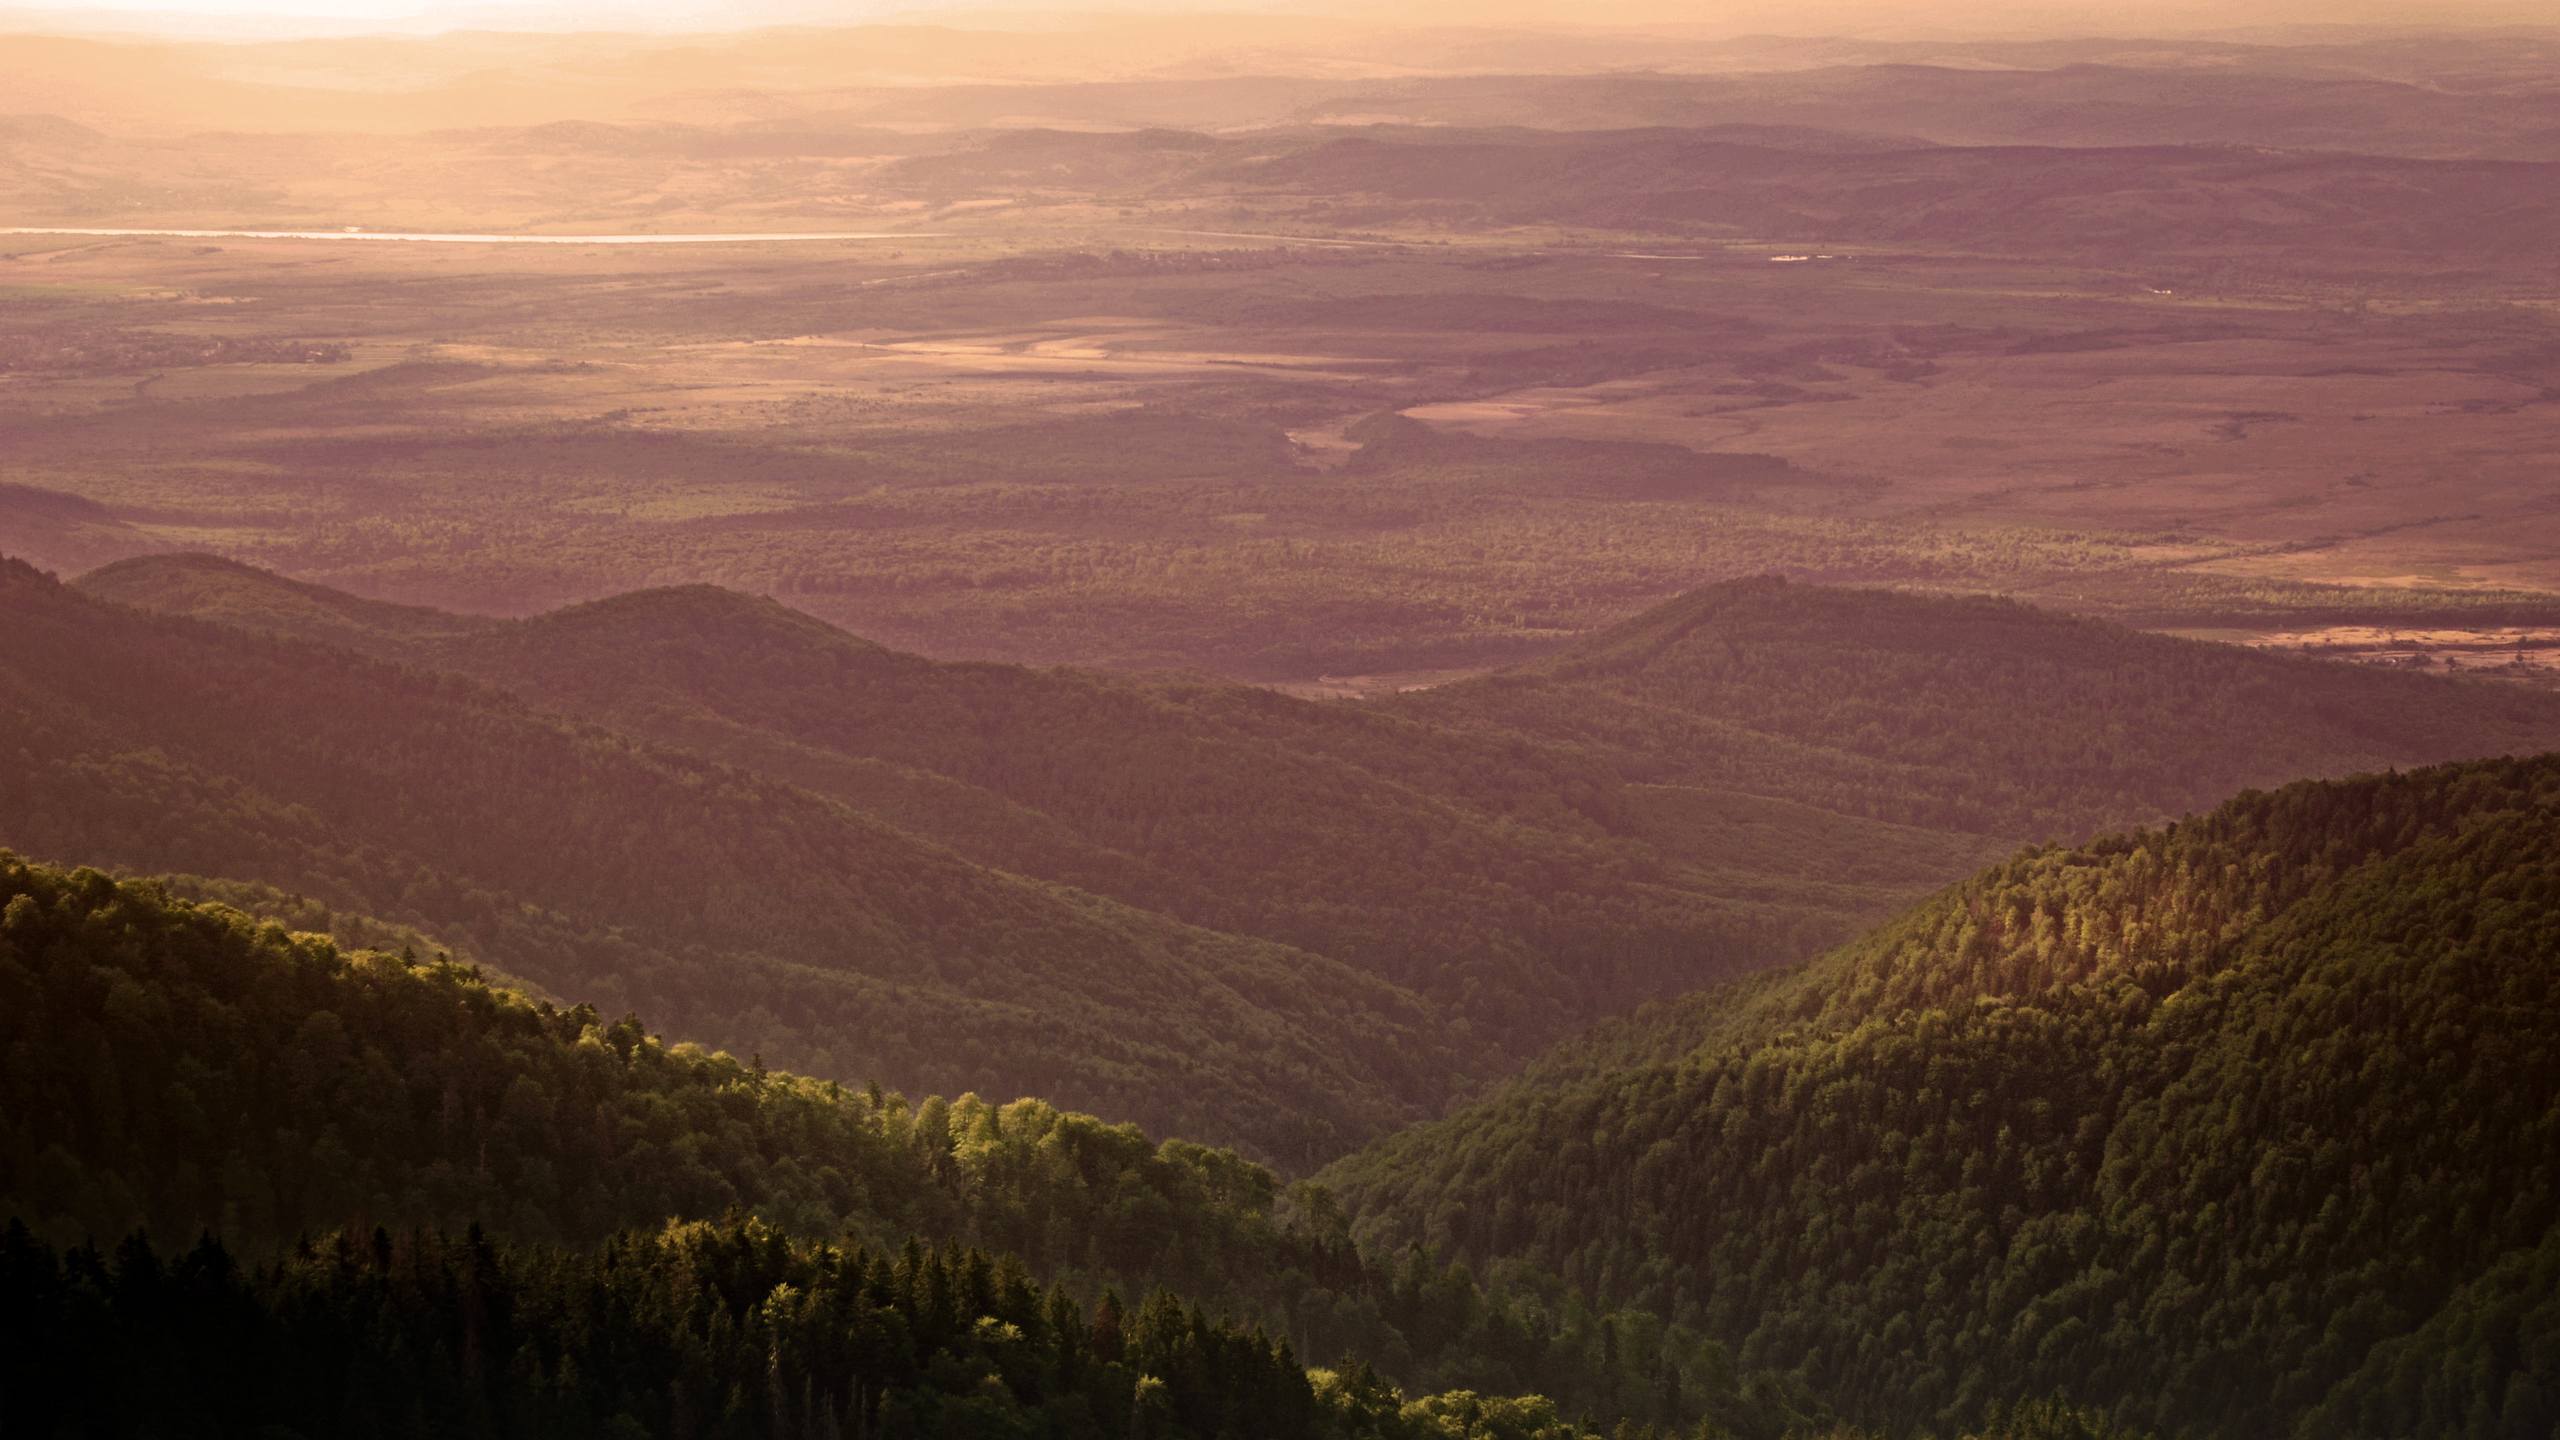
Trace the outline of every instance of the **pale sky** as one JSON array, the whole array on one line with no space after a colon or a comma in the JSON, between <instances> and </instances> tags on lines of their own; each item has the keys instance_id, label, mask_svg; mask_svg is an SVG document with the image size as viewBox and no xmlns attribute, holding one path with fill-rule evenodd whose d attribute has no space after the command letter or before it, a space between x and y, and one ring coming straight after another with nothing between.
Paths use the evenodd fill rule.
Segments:
<instances>
[{"instance_id":1,"label":"pale sky","mask_svg":"<svg viewBox=\"0 0 2560 1440\"><path fill-rule=\"evenodd\" d=\"M961 13L982 19L992 11L1247 12L1354 16L1374 22L1517 25L1547 20L1574 26L1667 25L1795 34L2013 31L2046 34L2125 34L2227 30L2260 25L2342 23L2420 26L2489 23L2552 25L2560 16L2549 0L2076 0L1982 0L1926 5L1904 0L1621 0L1602 6L1575 0L1107 0L585 0L41 0L26 5L1 2L0 29L76 27L83 18L124 28L153 28L152 16L165 17L174 29L253 26L261 18L283 20L292 29L425 31L474 28L633 30L727 29L774 23L858 24L889 19L930 21Z\"/></svg>"}]
</instances>

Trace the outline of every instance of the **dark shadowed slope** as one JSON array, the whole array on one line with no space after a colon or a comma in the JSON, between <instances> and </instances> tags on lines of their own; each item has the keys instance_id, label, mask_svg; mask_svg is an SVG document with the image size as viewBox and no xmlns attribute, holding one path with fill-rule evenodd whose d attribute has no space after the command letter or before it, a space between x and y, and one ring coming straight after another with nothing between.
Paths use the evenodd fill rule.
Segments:
<instances>
[{"instance_id":1,"label":"dark shadowed slope","mask_svg":"<svg viewBox=\"0 0 2560 1440\"><path fill-rule=\"evenodd\" d=\"M1106 900L985 869L815 794L540 714L469 681L388 667L344 651L110 605L10 565L0 582L0 841L34 854L269 882L430 930L554 991L614 1009L643 1004L684 1034L838 1078L920 1089L1030 1093L1299 1161L1426 1111L1470 1062L1448 1053L1429 1008L1406 992L1302 951L1187 926Z\"/></svg>"},{"instance_id":2,"label":"dark shadowed slope","mask_svg":"<svg viewBox=\"0 0 2560 1440\"><path fill-rule=\"evenodd\" d=\"M1600 1014L1691 974L1731 972L1771 955L1795 918L1731 904L1659 853L1623 838L1631 826L1606 772L1541 748L1445 733L1353 707L1318 705L1224 682L1139 681L1089 672L935 662L878 648L771 602L696 589L637 594L557 612L441 653L440 660L559 709L779 771L824 769L801 783L834 788L966 850L1001 854L1011 835L1055 828L1092 863L1069 878L1200 924L1310 947L1443 1002L1504 1048L1540 1045L1572 1017ZM955 785L1005 808L973 814L942 797Z\"/></svg>"},{"instance_id":3,"label":"dark shadowed slope","mask_svg":"<svg viewBox=\"0 0 2560 1440\"><path fill-rule=\"evenodd\" d=\"M1468 1022L1476 1041L1515 1063L1578 1024L1633 1003L1797 954L1900 895L1965 868L1969 850L1933 869L1885 868L1848 883L1756 874L1743 884L1634 837L1653 822L1602 766L1516 739L1455 734L1353 706L1319 705L1225 682L1153 680L1005 665L939 663L875 646L770 601L694 586L632 594L446 638L367 624L362 601L328 608L345 644L498 685L538 706L729 763L842 801L992 866L1070 884L1194 923L1309 948L1418 992ZM87 590L133 603L311 633L312 590L227 562L180 556L111 567L81 582Z\"/></svg>"},{"instance_id":4,"label":"dark shadowed slope","mask_svg":"<svg viewBox=\"0 0 2560 1440\"><path fill-rule=\"evenodd\" d=\"M2560 1313L2534 1296L2560 1237L2560 756L2257 792L2174 828L2022 856L1793 974L1699 996L1606 1031L1454 1119L1398 1136L1328 1171L1374 1243L1419 1238L1478 1263L1514 1256L1562 1272L1590 1295L1654 1306L1724 1342L1743 1364L1776 1364L1866 1417L1971 1415L2000 1397L2060 1391L2162 1432L2215 1436L2544 1434L2560 1416Z\"/></svg>"},{"instance_id":5,"label":"dark shadowed slope","mask_svg":"<svg viewBox=\"0 0 2560 1440\"><path fill-rule=\"evenodd\" d=\"M1419 992L1467 1022L1475 1042L1515 1061L1578 1025L1637 1003L1807 953L2026 839L2069 838L2180 813L2248 784L2560 744L2560 700L2148 637L2011 605L1753 583L1707 589L1505 676L1374 705L1315 704L1229 684L932 661L872 645L779 605L705 587L641 592L508 624L429 620L198 556L110 566L80 583L119 600L314 635L495 684L538 705L833 797L986 865L1074 885L1191 923L1307 948Z\"/></svg>"}]
</instances>

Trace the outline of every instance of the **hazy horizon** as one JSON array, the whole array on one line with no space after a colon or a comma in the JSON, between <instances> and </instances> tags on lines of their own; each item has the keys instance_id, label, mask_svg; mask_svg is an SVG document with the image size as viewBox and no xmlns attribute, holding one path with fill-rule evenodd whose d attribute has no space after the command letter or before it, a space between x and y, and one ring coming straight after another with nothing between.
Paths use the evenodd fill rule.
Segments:
<instances>
[{"instance_id":1,"label":"hazy horizon","mask_svg":"<svg viewBox=\"0 0 2560 1440\"><path fill-rule=\"evenodd\" d=\"M2550 0L1947 0L1404 0L1007 5L980 0L74 0L0 11L0 1328L0 1436L759 1440L2509 1440L2560 1436L2560 33Z\"/></svg>"},{"instance_id":2,"label":"hazy horizon","mask_svg":"<svg viewBox=\"0 0 2560 1440\"><path fill-rule=\"evenodd\" d=\"M868 5L829 0L757 0L712 6L693 0L621 0L607 5L555 0L60 0L48 5L0 6L0 31L235 39L437 35L474 32L706 34L779 27L838 28L918 25L1005 29L1151 20L1284 19L1390 27L1588 31L1660 30L1691 35L1960 39L2179 36L2302 39L2324 32L2518 27L2547 30L2560 24L2546 6L2527 0L2354 0L2261 4L2246 18L2201 0L2000 0L1925 13L1881 0L1740 0L1711 6L1664 0L1612 7L1605 18L1540 0L1363 4L1356 0L1275 0L1271 3L992 4L978 0L939 5L890 0Z\"/></svg>"}]
</instances>

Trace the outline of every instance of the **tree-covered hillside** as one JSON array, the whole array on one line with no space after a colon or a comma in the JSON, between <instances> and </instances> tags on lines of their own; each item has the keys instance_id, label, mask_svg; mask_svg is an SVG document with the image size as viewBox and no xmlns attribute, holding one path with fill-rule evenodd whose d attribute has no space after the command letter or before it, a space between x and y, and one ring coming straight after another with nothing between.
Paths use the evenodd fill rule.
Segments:
<instances>
[{"instance_id":1,"label":"tree-covered hillside","mask_svg":"<svg viewBox=\"0 0 2560 1440\"><path fill-rule=\"evenodd\" d=\"M2474 764L2255 794L2169 829L2023 855L1804 969L1724 997L1711 992L1610 1029L1456 1117L1396 1137L1327 1171L1372 1244L1419 1239L1479 1265L1550 1268L1597 1301L1645 1305L1728 1345L1742 1365L1781 1368L1855 1417L1889 1425L1973 1416L1995 1401L2057 1392L2168 1435L2543 1436L2560 1420L2560 1313L2548 1298L2560 1196L2560 757Z\"/></svg>"},{"instance_id":2,"label":"tree-covered hillside","mask_svg":"<svg viewBox=\"0 0 2560 1440\"><path fill-rule=\"evenodd\" d=\"M1463 1027L1464 1045L1506 1068L1592 1019L1819 949L2027 839L2074 838L2211 804L2242 785L2560 744L2560 699L2149 636L2006 604L1751 582L1708 588L1544 661L1482 680L1368 705L1312 703L1223 682L936 662L870 644L782 606L702 586L635 593L509 623L382 605L205 556L159 556L106 567L79 586L123 603L328 641L497 686L534 704L836 799L987 866L1059 882L1191 924L1309 950L1412 991Z\"/></svg>"},{"instance_id":3,"label":"tree-covered hillside","mask_svg":"<svg viewBox=\"0 0 2560 1440\"><path fill-rule=\"evenodd\" d=\"M1330 1200L1229 1152L1146 1135L1033 1100L909 1099L800 1077L646 1035L639 1021L524 999L447 960L358 951L144 883L0 858L0 1090L0 1214L32 1227L6 1263L27 1267L32 1243L75 1244L144 1232L173 1244L210 1231L246 1265L348 1226L359 1271L329 1261L229 1282L203 1259L68 1261L69 1300L23 1272L0 1290L0 1306L68 1305L38 1332L199 1323L205 1314L152 1315L161 1302L349 1321L365 1334L464 1321L429 1302L424 1313L350 1315L329 1306L385 1303L378 1225L402 1246L400 1292L416 1302L414 1264L441 1265L464 1251L432 1236L480 1224L512 1245L583 1250L668 1221L742 1215L780 1235L864 1244L883 1257L911 1238L976 1245L1086 1301L1167 1291L1267 1328L1310 1359L1372 1367L1414 1388L1545 1394L1571 1413L1685 1430L1701 1418L1766 1437L1807 1415L1801 1396L1734 1373L1713 1348L1641 1316L1546 1305L1538 1293L1495 1294L1415 1253L1362 1255ZM616 1347L685 1344L655 1330L667 1316L585 1315ZM597 1261L554 1249L508 1261L554 1276ZM556 1336L539 1347L544 1380L573 1390L559 1357L579 1344ZM257 1363L346 1368L344 1349ZM657 1241L624 1242L631 1265L658 1264ZM153 1278L196 1266L174 1295ZM749 1250L783 1265L780 1240ZM283 1332L242 1343L309 1344Z\"/></svg>"},{"instance_id":4,"label":"tree-covered hillside","mask_svg":"<svg viewBox=\"0 0 2560 1440\"><path fill-rule=\"evenodd\" d=\"M1370 707L1323 706L1202 682L938 664L872 647L771 604L710 591L649 592L522 622L466 622L203 569L226 625L117 605L14 567L0 572L0 835L34 852L210 876L162 884L0 863L0 1083L0 1205L56 1245L141 1228L173 1245L209 1229L254 1262L310 1233L449 1259L482 1222L528 1275L657 1258L662 1222L743 1213L798 1240L981 1245L1088 1304L1166 1288L1325 1360L1348 1355L1414 1390L1552 1396L1555 1416L1770 1440L1827 1425L2070 1436L2528 1434L2560 1391L2548 1290L2560 1189L2560 759L2486 762L2255 794L2167 829L2024 853L1812 963L1642 1010L1569 1044L1462 1114L1384 1141L1299 1189L1239 1156L1074 1114L1092 1108L1304 1163L1432 1109L1538 1030L1488 1030L1574 984L1678 976L1677 927L1602 935L1584 972L1551 927L1743 896L1785 914L1818 872L1880 895L1945 855L2112 805L2173 807L2208 775L2290 763L2251 726L2293 726L2303 767L2530 740L2547 717L2533 697L2146 638L2008 606L1746 584L1709 593L1547 665ZM1047 1403L976 1337L916 1355L937 1406L997 1371L1015 1406ZM20 1248L92 1322L121 1325L123 1263ZM224 1292L241 1315L305 1304L292 1260ZM1528 1434L1547 1413L1446 1401L1459 1433ZM450 942L564 998L525 1000L432 953ZM621 1011L638 1006L743 1060L654 1041ZM528 1370L561 1396L571 1343L540 1342ZM1056 1101L902 1100L902 1090L1046 1095ZM385 1336L446 1323L432 1307L375 1317ZM2022 721L2004 744L1987 697L2004 692ZM1470 969L1471 934L1516 947Z\"/></svg>"},{"instance_id":5,"label":"tree-covered hillside","mask_svg":"<svg viewBox=\"0 0 2560 1440\"><path fill-rule=\"evenodd\" d=\"M918 1090L1029 1094L1302 1163L1425 1112L1482 1062L1454 1049L1432 1008L1405 990L1299 949L1182 924L1123 904L987 869L815 793L542 714L472 682L390 666L341 650L104 604L11 563L0 567L0 842L34 855L268 883L435 934L561 995L670 1016L682 1034L815 1073Z\"/></svg>"},{"instance_id":6,"label":"tree-covered hillside","mask_svg":"<svg viewBox=\"0 0 2560 1440\"><path fill-rule=\"evenodd\" d=\"M1574 1021L1770 962L1840 918L1735 900L1657 849L1633 841L1622 789L1601 767L1546 747L1449 733L1350 706L1316 704L1218 681L1140 681L1100 673L930 661L866 643L770 601L694 586L626 595L411 652L419 662L473 675L549 708L724 759L840 798L994 864L1075 884L1188 922L1307 948L1416 991L1466 1021L1474 1035L1523 1059Z\"/></svg>"},{"instance_id":7,"label":"tree-covered hillside","mask_svg":"<svg viewBox=\"0 0 2560 1440\"><path fill-rule=\"evenodd\" d=\"M330 640L425 669L469 675L538 705L833 797L991 866L1076 886L1197 925L1312 950L1415 991L1466 1022L1472 1044L1494 1046L1514 1064L1583 1021L1800 953L1980 858L1965 841L1923 848L1948 854L1935 871L1909 866L1851 883L1736 865L1726 853L1705 864L1646 837L1655 807L1594 761L1513 737L1460 734L1354 706L1316 704L1230 683L935 661L882 648L777 604L703 586L636 592L504 625L374 604L208 557L167 556L114 565L81 580L82 590L125 603Z\"/></svg>"}]
</instances>

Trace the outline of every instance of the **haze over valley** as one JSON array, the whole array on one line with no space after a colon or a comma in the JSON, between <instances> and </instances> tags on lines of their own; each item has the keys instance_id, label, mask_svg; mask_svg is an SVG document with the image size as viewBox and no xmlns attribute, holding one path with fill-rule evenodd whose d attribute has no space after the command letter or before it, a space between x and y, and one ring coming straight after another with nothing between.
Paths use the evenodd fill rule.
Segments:
<instances>
[{"instance_id":1,"label":"haze over valley","mask_svg":"<svg viewBox=\"0 0 2560 1440\"><path fill-rule=\"evenodd\" d=\"M1589 21L1548 6L857 12L375 8L0 11L0 1300L0 1432L1390 1440L2191 1440L2560 1434L2560 30L2530 6L2215 15L2184 6L1660 7Z\"/></svg>"}]
</instances>

